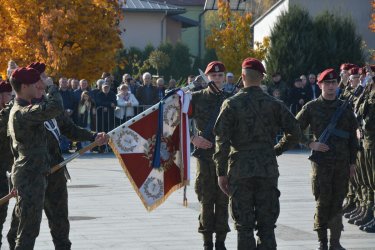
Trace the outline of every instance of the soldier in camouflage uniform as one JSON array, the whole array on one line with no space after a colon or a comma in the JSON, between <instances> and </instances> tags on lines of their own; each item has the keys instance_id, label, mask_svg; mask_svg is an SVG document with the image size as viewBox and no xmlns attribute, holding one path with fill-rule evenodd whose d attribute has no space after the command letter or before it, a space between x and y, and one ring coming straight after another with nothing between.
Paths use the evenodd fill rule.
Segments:
<instances>
[{"instance_id":1,"label":"soldier in camouflage uniform","mask_svg":"<svg viewBox=\"0 0 375 250\"><path fill-rule=\"evenodd\" d=\"M354 177L349 179L349 189L354 190L355 197L354 199L356 202L355 206L349 207L349 199L343 207L344 217L349 218L348 223L352 224L360 217L365 213L365 208L368 197L367 196L367 190L365 185L365 181L362 174L363 174L364 162L363 149L362 151L361 147L357 154L357 161L356 166L357 166ZM356 106L359 98L364 88L360 84L360 73L359 75L360 67L354 66L348 71L349 77L349 83L342 94L341 93L340 99L345 100L349 99L352 95L353 97L352 107Z\"/></svg>"},{"instance_id":2,"label":"soldier in camouflage uniform","mask_svg":"<svg viewBox=\"0 0 375 250\"><path fill-rule=\"evenodd\" d=\"M343 230L342 215L342 205L347 192L349 176L354 174L358 144L356 133L358 126L354 113L350 106L343 112L338 121L333 134L329 139L327 144L321 143L316 141L328 125L333 115L336 111L344 102L336 98L336 92L338 85L337 80L338 76L333 69L327 69L321 73L318 79L318 84L322 91L322 95L317 99L307 103L297 115L296 118L300 123L301 129L306 129L309 125L313 134L313 142L303 136L302 142L311 149L320 153L321 157L319 162L312 162L312 188L316 203L316 208L314 225L314 229L318 233L319 245L318 249L324 250L328 249L327 229L330 228L330 250L342 250L344 249L340 244L341 231Z\"/></svg>"},{"instance_id":3,"label":"soldier in camouflage uniform","mask_svg":"<svg viewBox=\"0 0 375 250\"><path fill-rule=\"evenodd\" d=\"M9 114L10 109L2 109L0 112L0 173L0 197L3 197L9 193L9 187L6 174L7 170L10 173L13 162L13 156L10 147L10 139L7 135L7 126ZM4 104L7 104L10 100L11 95L8 94L12 91L10 84L5 81L0 84L0 94L2 97L1 99ZM8 202L0 206L0 247L1 249L1 242L3 225L7 216ZM5 95L2 93L6 93Z\"/></svg>"},{"instance_id":4,"label":"soldier in camouflage uniform","mask_svg":"<svg viewBox=\"0 0 375 250\"><path fill-rule=\"evenodd\" d=\"M191 136L191 142L198 149L194 152L200 152L199 155L193 153L197 158L197 173L195 185L195 189L201 206L201 211L199 217L199 226L198 231L203 234L204 246L205 250L213 249L213 233L216 233L216 239L215 248L223 250L226 249L224 244L227 234L230 230L228 223L228 198L220 189L217 183L217 178L215 169L215 165L212 158L214 152L212 128L217 117L223 98L210 87L199 91L192 92L191 109L191 116L194 120L196 125L196 134ZM220 90L223 86L225 77L224 73L225 68L223 63L215 61L208 64L205 73L210 81L214 82Z\"/></svg>"},{"instance_id":5,"label":"soldier in camouflage uniform","mask_svg":"<svg viewBox=\"0 0 375 250\"><path fill-rule=\"evenodd\" d=\"M224 102L214 128L216 136L216 150L214 156L218 178L219 187L230 197L230 208L232 217L235 222L235 227L238 232L238 250L249 250L276 249L277 245L274 232L275 224L279 215L279 198L278 181L279 173L276 157L299 141L301 131L297 121L282 102L263 92L260 86L265 70L261 62L253 58L246 58L242 64L242 78L245 86L234 96ZM274 139L281 129L290 136L288 143L281 141L274 147ZM253 230L257 230L258 240L256 244Z\"/></svg>"},{"instance_id":6,"label":"soldier in camouflage uniform","mask_svg":"<svg viewBox=\"0 0 375 250\"><path fill-rule=\"evenodd\" d=\"M50 168L47 144L47 132L44 126L44 122L54 118L63 111L62 99L56 86L49 87L49 94L46 100L38 104L31 104L32 99L37 98L41 98L41 89L45 90L45 83L41 81L40 74L37 70L30 68L19 68L14 71L11 78L11 84L16 93L15 102L10 112L8 124L8 131L11 137L11 142L13 154L15 160L12 169L12 181L14 186L18 191L16 207L16 214L19 220L17 230L16 249L34 249L35 240L39 233L44 203L45 192L47 185L47 174Z\"/></svg>"},{"instance_id":7,"label":"soldier in camouflage uniform","mask_svg":"<svg viewBox=\"0 0 375 250\"><path fill-rule=\"evenodd\" d=\"M68 197L66 181L63 168L53 174L48 176L48 182L45 197L44 208L48 221L51 233L56 250L60 250L71 249L71 243L69 239L69 232L70 226L68 218ZM45 122L45 126L48 131L47 134L48 151L50 158L49 166L53 166L58 164L64 160L59 144L60 135L63 135L74 141L92 141L97 138L100 144L104 143L103 138L105 139L105 133L96 133L85 129L75 125L73 121L62 113L54 119ZM14 249L17 232L18 221L14 211L13 211L11 227L7 236L10 247L10 249ZM28 66L39 71L43 80L47 77L44 74L45 68L45 64L37 62ZM40 102L43 100L35 100L35 102ZM41 90L43 94L45 90Z\"/></svg>"},{"instance_id":8,"label":"soldier in camouflage uniform","mask_svg":"<svg viewBox=\"0 0 375 250\"><path fill-rule=\"evenodd\" d=\"M368 178L367 179L369 187L368 208L370 208L370 214L364 215L362 219L358 225L360 225L360 229L368 232L375 233L375 208L374 204L375 182L375 92L374 77L372 83L368 83L370 88L370 91L365 100L359 107L358 116L362 118L362 125L364 137L364 144L363 142L365 164L364 162L365 170L364 176Z\"/></svg>"}]
</instances>

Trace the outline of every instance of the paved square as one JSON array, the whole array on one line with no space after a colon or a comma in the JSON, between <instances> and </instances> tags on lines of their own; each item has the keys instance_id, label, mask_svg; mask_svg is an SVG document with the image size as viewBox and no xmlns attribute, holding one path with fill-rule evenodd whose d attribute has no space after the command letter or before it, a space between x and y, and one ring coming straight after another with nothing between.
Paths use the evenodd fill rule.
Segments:
<instances>
[{"instance_id":1,"label":"paved square","mask_svg":"<svg viewBox=\"0 0 375 250\"><path fill-rule=\"evenodd\" d=\"M69 206L70 212L72 249L82 250L95 249L128 250L189 250L202 249L202 241L197 229L198 223L199 205L194 191L195 159L191 157L191 175L193 180L188 188L188 208L182 207L183 191L179 190L170 196L168 200L153 212L147 212L133 189L116 158L111 154L87 154L73 161L68 167L73 181L68 184L69 190ZM313 225L314 201L310 186L310 164L307 158L309 154L305 151L292 151L278 158L280 170L279 188L281 192L281 211L276 230L278 249L285 250L300 250L315 249L317 238L312 229ZM359 231L356 226L345 223L345 231L343 232L342 243L347 249L358 250L375 250L375 234L369 234ZM46 219L44 215L41 227L41 231L35 246L35 250L49 250L54 249ZM229 221L232 231L228 235L226 243L228 250L236 249L236 233L233 229L233 222ZM4 226L4 236L9 227L10 214ZM3 248L8 249L6 239L3 235ZM14 204L14 199L10 204L9 215Z\"/></svg>"}]
</instances>

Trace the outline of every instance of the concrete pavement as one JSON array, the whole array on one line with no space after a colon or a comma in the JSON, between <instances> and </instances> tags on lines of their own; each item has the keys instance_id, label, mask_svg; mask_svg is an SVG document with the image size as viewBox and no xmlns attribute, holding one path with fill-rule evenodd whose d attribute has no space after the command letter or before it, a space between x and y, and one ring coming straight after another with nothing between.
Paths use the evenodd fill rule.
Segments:
<instances>
[{"instance_id":1,"label":"concrete pavement","mask_svg":"<svg viewBox=\"0 0 375 250\"><path fill-rule=\"evenodd\" d=\"M86 154L68 165L72 178L72 182L68 184L69 192L69 206L70 212L72 249L102 249L121 250L125 249L138 250L189 250L202 249L201 235L197 233L199 206L194 190L194 177L187 190L188 202L188 208L182 207L183 191L179 190L170 196L168 200L153 212L147 212L132 187L116 158L111 154ZM313 225L314 201L311 191L310 176L310 164L307 159L308 153L303 151L293 151L278 158L280 170L279 188L281 192L281 211L276 230L278 249L287 250L302 250L315 249L317 238L312 229ZM375 250L375 235L362 232L356 227L345 222L345 228L342 239L342 245L348 249L357 250ZM54 249L45 215L42 222L40 235L37 239L35 249L40 250L49 250ZM233 222L229 221L232 231L228 235L226 243L228 250L236 249L236 233L233 229ZM14 199L10 205L8 218L4 226L4 236L9 226L10 214L14 204ZM191 158L192 168L191 176L195 177L195 159ZM3 235L3 248L8 249L6 239Z\"/></svg>"}]
</instances>

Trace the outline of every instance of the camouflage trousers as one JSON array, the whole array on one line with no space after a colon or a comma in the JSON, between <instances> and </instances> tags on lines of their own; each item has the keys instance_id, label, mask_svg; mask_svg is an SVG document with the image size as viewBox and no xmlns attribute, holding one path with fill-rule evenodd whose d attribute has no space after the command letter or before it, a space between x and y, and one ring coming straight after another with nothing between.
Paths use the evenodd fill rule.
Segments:
<instances>
[{"instance_id":1,"label":"camouflage trousers","mask_svg":"<svg viewBox=\"0 0 375 250\"><path fill-rule=\"evenodd\" d=\"M45 213L47 217L49 226L53 241L56 250L64 250L71 249L71 243L69 239L70 224L68 218L68 195L66 181L63 169L62 169L57 172L49 176L48 177L48 183L47 188L45 193L44 208ZM8 240L10 246L14 245L15 240L17 232L18 219L14 210L12 217L11 227L7 236Z\"/></svg>"},{"instance_id":2,"label":"camouflage trousers","mask_svg":"<svg viewBox=\"0 0 375 250\"><path fill-rule=\"evenodd\" d=\"M322 164L318 165L312 162L312 189L316 202L316 208L314 224L314 230L326 229L328 228L332 229L333 227L338 230L343 230L342 217L342 207L343 201L347 193L349 174L349 162L347 161L331 160L333 161L326 161Z\"/></svg>"},{"instance_id":3,"label":"camouflage trousers","mask_svg":"<svg viewBox=\"0 0 375 250\"><path fill-rule=\"evenodd\" d=\"M364 152L364 157L365 161L364 166L365 164L366 178L367 178L370 191L369 192L369 202L374 204L375 196L374 197L375 189L375 150L373 149L365 149ZM374 207L374 212L375 210L375 205Z\"/></svg>"},{"instance_id":4,"label":"camouflage trousers","mask_svg":"<svg viewBox=\"0 0 375 250\"><path fill-rule=\"evenodd\" d=\"M47 186L47 178L42 174L30 171L30 172L25 173L21 176L17 176L17 182L15 183L13 178L14 186L17 188L18 194L16 198L17 200L12 217L17 218L16 221L11 221L11 226L15 232L16 237L10 245L10 249L23 250L34 249L35 241L39 234L46 188Z\"/></svg>"},{"instance_id":5,"label":"camouflage trousers","mask_svg":"<svg viewBox=\"0 0 375 250\"><path fill-rule=\"evenodd\" d=\"M228 198L221 190L218 185L215 164L211 158L201 158L197 160L197 173L195 185L195 191L198 197L201 207L199 218L199 226L198 231L203 234L204 241L212 241L212 235L215 231L217 241L225 241L226 235L230 230L228 223Z\"/></svg>"},{"instance_id":6,"label":"camouflage trousers","mask_svg":"<svg viewBox=\"0 0 375 250\"><path fill-rule=\"evenodd\" d=\"M8 205L9 201L1 206L0 207L0 247L1 249L2 241L1 243L2 237L2 235L3 225L5 221L7 216ZM9 193L9 189L8 182L6 178L1 178L0 181L0 197L3 197Z\"/></svg>"},{"instance_id":7,"label":"camouflage trousers","mask_svg":"<svg viewBox=\"0 0 375 250\"><path fill-rule=\"evenodd\" d=\"M238 232L238 250L272 250L277 248L276 240L274 231L276 222L278 218L280 211L279 199L280 193L278 189L278 177L267 178L261 177L252 177L233 180L229 177L230 207L232 217L235 222L235 227ZM257 243L255 242L253 230L257 230L257 234L258 238Z\"/></svg>"}]
</instances>

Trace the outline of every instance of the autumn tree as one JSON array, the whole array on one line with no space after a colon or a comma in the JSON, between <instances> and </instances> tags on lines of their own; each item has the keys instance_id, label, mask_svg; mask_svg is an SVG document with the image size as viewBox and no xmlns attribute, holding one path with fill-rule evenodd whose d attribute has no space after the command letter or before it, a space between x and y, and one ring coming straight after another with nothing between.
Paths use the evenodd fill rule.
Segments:
<instances>
[{"instance_id":1,"label":"autumn tree","mask_svg":"<svg viewBox=\"0 0 375 250\"><path fill-rule=\"evenodd\" d=\"M241 67L241 62L248 57L254 57L262 60L265 56L269 42L267 38L261 43L255 44L256 49L253 49L250 27L252 20L251 14L247 13L232 12L229 5L229 1L219 0L218 3L218 17L220 21L219 27L213 27L211 30L211 34L207 36L206 41L207 47L214 49L218 57L225 65L228 71L232 72L237 75L240 75Z\"/></svg>"},{"instance_id":2,"label":"autumn tree","mask_svg":"<svg viewBox=\"0 0 375 250\"><path fill-rule=\"evenodd\" d=\"M18 65L26 65L33 61L44 61L47 65L47 72L51 75L57 77L61 76L83 78L94 80L104 71L110 71L114 68L116 51L123 46L119 36L118 24L123 15L117 0L71 0L49 1L37 1L33 0L15 1L0 0L0 14L1 18L0 27L0 54L3 59L0 63L0 70L5 72L7 59L14 59Z\"/></svg>"}]
</instances>

